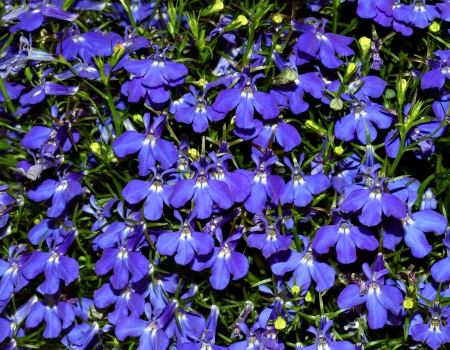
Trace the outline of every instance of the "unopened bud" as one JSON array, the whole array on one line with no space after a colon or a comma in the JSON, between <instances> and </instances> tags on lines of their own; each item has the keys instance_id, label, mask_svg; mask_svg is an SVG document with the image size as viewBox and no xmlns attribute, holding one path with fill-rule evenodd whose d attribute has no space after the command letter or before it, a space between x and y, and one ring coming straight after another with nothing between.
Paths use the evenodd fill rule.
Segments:
<instances>
[{"instance_id":1,"label":"unopened bud","mask_svg":"<svg viewBox=\"0 0 450 350\"><path fill-rule=\"evenodd\" d=\"M410 309L414 307L414 300L410 298L406 298L403 302L403 307L406 309Z\"/></svg>"},{"instance_id":2,"label":"unopened bud","mask_svg":"<svg viewBox=\"0 0 450 350\"><path fill-rule=\"evenodd\" d=\"M277 24L283 23L282 22L283 18L280 14L276 14L272 17L272 21Z\"/></svg>"},{"instance_id":3,"label":"unopened bud","mask_svg":"<svg viewBox=\"0 0 450 350\"><path fill-rule=\"evenodd\" d=\"M305 301L307 302L311 302L313 301L311 293L308 291L305 297Z\"/></svg>"},{"instance_id":4,"label":"unopened bud","mask_svg":"<svg viewBox=\"0 0 450 350\"><path fill-rule=\"evenodd\" d=\"M230 23L227 27L228 27L231 29L235 29L239 28L248 24L248 20L244 15L240 15Z\"/></svg>"},{"instance_id":5,"label":"unopened bud","mask_svg":"<svg viewBox=\"0 0 450 350\"><path fill-rule=\"evenodd\" d=\"M334 153L337 155L341 155L345 152L344 151L343 147L339 146L338 146L334 148Z\"/></svg>"},{"instance_id":6,"label":"unopened bud","mask_svg":"<svg viewBox=\"0 0 450 350\"><path fill-rule=\"evenodd\" d=\"M342 110L343 106L343 102L341 98L337 97L336 97L332 99L330 103L330 108L334 110Z\"/></svg>"},{"instance_id":7,"label":"unopened bud","mask_svg":"<svg viewBox=\"0 0 450 350\"><path fill-rule=\"evenodd\" d=\"M430 31L432 32L436 32L440 31L440 24L438 22L434 21L433 21L429 28Z\"/></svg>"},{"instance_id":8,"label":"unopened bud","mask_svg":"<svg viewBox=\"0 0 450 350\"><path fill-rule=\"evenodd\" d=\"M298 296L300 292L301 291L299 286L295 285L291 288L291 291L294 296Z\"/></svg>"},{"instance_id":9,"label":"unopened bud","mask_svg":"<svg viewBox=\"0 0 450 350\"><path fill-rule=\"evenodd\" d=\"M359 42L361 51L361 57L362 59L366 59L371 49L371 44L372 40L367 37L364 36L360 38L358 42Z\"/></svg>"},{"instance_id":10,"label":"unopened bud","mask_svg":"<svg viewBox=\"0 0 450 350\"><path fill-rule=\"evenodd\" d=\"M286 320L285 320L280 316L278 316L274 323L275 329L280 330L285 329L287 324Z\"/></svg>"}]
</instances>

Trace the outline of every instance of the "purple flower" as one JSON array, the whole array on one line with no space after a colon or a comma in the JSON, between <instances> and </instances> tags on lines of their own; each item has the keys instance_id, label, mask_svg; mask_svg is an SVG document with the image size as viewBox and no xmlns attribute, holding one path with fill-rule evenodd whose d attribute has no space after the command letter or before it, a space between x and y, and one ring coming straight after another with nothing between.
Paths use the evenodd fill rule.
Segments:
<instances>
[{"instance_id":1,"label":"purple flower","mask_svg":"<svg viewBox=\"0 0 450 350\"><path fill-rule=\"evenodd\" d=\"M226 182L213 179L209 172L216 166L212 164L207 165L205 157L201 157L200 162L192 162L192 166L196 168L196 172L192 179L184 180L179 180L175 185L171 194L168 199L170 204L176 208L179 208L184 205L192 198L194 201L198 219L205 219L211 216L214 203L221 209L228 209L234 204L234 197L229 188Z\"/></svg>"},{"instance_id":2,"label":"purple flower","mask_svg":"<svg viewBox=\"0 0 450 350\"><path fill-rule=\"evenodd\" d=\"M450 327L444 325L441 320L443 313L440 305L436 302L433 306L429 308L430 317L426 324L417 322L411 329L410 332L414 340L424 342L434 350L439 349L445 343L450 342Z\"/></svg>"},{"instance_id":3,"label":"purple flower","mask_svg":"<svg viewBox=\"0 0 450 350\"><path fill-rule=\"evenodd\" d=\"M447 219L440 214L430 210L424 210L414 213L408 210L407 214L397 220L389 221L383 226L384 230L384 235L383 246L391 250L395 251L395 247L401 240L404 235L406 245L411 249L412 256L419 258L423 258L431 252L432 247L428 242L424 233L425 232L436 232L437 234L441 234L445 232L447 225Z\"/></svg>"},{"instance_id":4,"label":"purple flower","mask_svg":"<svg viewBox=\"0 0 450 350\"><path fill-rule=\"evenodd\" d=\"M155 118L152 124L150 121L150 113L145 113L143 117L146 132L142 134L135 131L127 131L117 138L113 143L113 150L118 157L124 157L128 155L139 151L138 157L139 165L138 167L140 176L146 176L150 174L151 168L156 166L156 161L158 161L164 170L168 169L177 161L178 157L175 146L169 141L162 139L161 136L167 122L168 114L163 114Z\"/></svg>"},{"instance_id":5,"label":"purple flower","mask_svg":"<svg viewBox=\"0 0 450 350\"><path fill-rule=\"evenodd\" d=\"M195 231L194 221L193 220L196 216L195 210L190 212L190 213L184 221L178 211L173 212L175 216L181 223L180 228L177 232L164 231L160 234L156 243L156 248L159 253L163 255L173 255L176 251L175 262L181 265L185 265L191 262L194 257L194 252L200 255L204 255L210 253L214 246L214 240L209 234Z\"/></svg>"},{"instance_id":6,"label":"purple flower","mask_svg":"<svg viewBox=\"0 0 450 350\"><path fill-rule=\"evenodd\" d=\"M346 141L352 141L355 137L355 132L358 139L364 146L368 141L367 133L368 131L370 142L373 142L377 136L377 132L373 124L375 124L381 129L386 129L392 124L392 116L382 110L382 106L367 100L352 103L350 113L337 121L335 125L334 131L336 138Z\"/></svg>"},{"instance_id":7,"label":"purple flower","mask_svg":"<svg viewBox=\"0 0 450 350\"><path fill-rule=\"evenodd\" d=\"M399 289L393 286L385 285L384 276L390 272L386 269L371 269L367 263L364 263L362 267L365 275L369 279L365 282L358 277L342 291L338 297L337 302L340 309L348 308L352 308L358 305L365 303L368 310L368 324L371 329L377 329L381 328L386 324L389 311L396 315L400 312L401 305L403 301L403 296Z\"/></svg>"},{"instance_id":8,"label":"purple flower","mask_svg":"<svg viewBox=\"0 0 450 350\"><path fill-rule=\"evenodd\" d=\"M430 188L427 188L424 193L423 192L422 199L420 205L420 210L435 210L437 207L437 203L436 198L434 194Z\"/></svg>"},{"instance_id":9,"label":"purple flower","mask_svg":"<svg viewBox=\"0 0 450 350\"><path fill-rule=\"evenodd\" d=\"M137 102L144 96L148 105L160 105L166 103L170 97L170 88L174 87L183 83L187 73L187 68L182 64L173 62L165 57L166 48L160 52L158 46L154 45L156 52L152 58L137 60L130 60L124 63L124 68L135 76L132 80L122 85L121 92L128 97L128 102Z\"/></svg>"},{"instance_id":10,"label":"purple flower","mask_svg":"<svg viewBox=\"0 0 450 350\"><path fill-rule=\"evenodd\" d=\"M146 303L145 310L148 322L133 316L126 317L121 320L116 327L115 332L117 338L121 341L130 336L139 337L139 347L135 350L164 350L168 348L169 344L169 338L163 329L169 319L173 316L177 303L171 303L163 309L155 310L152 316L152 310L150 304Z\"/></svg>"},{"instance_id":11,"label":"purple flower","mask_svg":"<svg viewBox=\"0 0 450 350\"><path fill-rule=\"evenodd\" d=\"M254 213L264 210L267 200L268 195L272 202L277 203L284 190L285 185L284 181L280 176L274 175L270 175L270 166L276 163L278 159L271 151L267 151L261 158L254 154L251 155L252 159L255 163L256 167L254 171L241 170L236 170L235 173L242 174L246 176L250 183L251 187L251 191L249 197L244 201L244 206L247 211Z\"/></svg>"},{"instance_id":12,"label":"purple flower","mask_svg":"<svg viewBox=\"0 0 450 350\"><path fill-rule=\"evenodd\" d=\"M175 120L188 124L193 124L193 130L197 133L202 133L206 131L208 127L208 121L217 121L221 120L225 117L225 113L221 113L217 111L209 105L205 98L205 94L210 90L208 85L200 96L199 92L190 84L190 93L183 95L181 99L172 104L171 109L171 113L175 114Z\"/></svg>"},{"instance_id":13,"label":"purple flower","mask_svg":"<svg viewBox=\"0 0 450 350\"><path fill-rule=\"evenodd\" d=\"M302 293L308 291L312 278L316 283L316 290L321 292L330 288L334 285L335 277L335 273L334 269L325 263L320 262L316 260L317 254L313 250L309 242L309 237L303 237L303 248L301 252L298 252L291 249L279 252L273 255L270 262L271 268L273 273L278 276L282 276L291 271L293 271L293 275L288 282L291 286L295 285L301 287Z\"/></svg>"},{"instance_id":14,"label":"purple flower","mask_svg":"<svg viewBox=\"0 0 450 350\"><path fill-rule=\"evenodd\" d=\"M301 168L304 158L304 154L302 154L298 162L294 167L288 158L284 157L285 164L292 170L292 176L290 181L286 185L280 199L281 204L292 203L297 206L302 207L307 206L313 199L313 195L316 195L326 190L330 185L330 181L328 177L321 173L305 176L302 171ZM296 163L295 159L293 163Z\"/></svg>"},{"instance_id":15,"label":"purple flower","mask_svg":"<svg viewBox=\"0 0 450 350\"><path fill-rule=\"evenodd\" d=\"M77 236L77 231L73 228L66 237L61 237L55 240L50 238L46 240L46 242L49 248L49 252L44 252L37 250L33 252L31 256L23 266L23 276L29 280L33 279L43 271L46 278L44 282L39 287L43 293L51 295L56 294L60 288L60 280L64 280L66 287L79 276L79 269L77 261L70 257L65 256L69 248Z\"/></svg>"},{"instance_id":16,"label":"purple flower","mask_svg":"<svg viewBox=\"0 0 450 350\"><path fill-rule=\"evenodd\" d=\"M66 347L72 350L78 350L93 349L95 345L99 342L99 324L95 322L91 324L84 323L73 325L61 341Z\"/></svg>"},{"instance_id":17,"label":"purple flower","mask_svg":"<svg viewBox=\"0 0 450 350\"><path fill-rule=\"evenodd\" d=\"M113 206L120 199L116 198L112 198L105 203L104 206L100 206L96 203L95 196L91 194L89 201L91 205L83 205L82 211L93 215L97 219L91 227L91 231L101 230L104 232L108 227L106 219L112 216L111 210Z\"/></svg>"},{"instance_id":18,"label":"purple flower","mask_svg":"<svg viewBox=\"0 0 450 350\"><path fill-rule=\"evenodd\" d=\"M75 319L75 315L73 310L69 303L60 301L60 297L57 293L53 295L44 295L44 300L35 302L31 308L31 309L25 324L27 328L34 328L40 324L44 320L46 324L46 328L43 333L44 338L55 338L59 336L61 329L65 329L72 325Z\"/></svg>"},{"instance_id":19,"label":"purple flower","mask_svg":"<svg viewBox=\"0 0 450 350\"><path fill-rule=\"evenodd\" d=\"M326 68L338 68L343 62L334 55L337 53L343 56L347 56L354 55L354 51L347 46L353 42L353 38L331 33L325 33L324 31L328 21L325 18L320 21L312 17L310 17L305 19L303 23L291 20L291 24L294 29L302 33L295 44L293 49L297 59L297 64L302 64L308 62L313 58L319 59Z\"/></svg>"},{"instance_id":20,"label":"purple flower","mask_svg":"<svg viewBox=\"0 0 450 350\"><path fill-rule=\"evenodd\" d=\"M449 68L450 60L450 50L438 50L434 52L434 53L437 58L437 60L427 59L427 64L431 69L427 72L423 74L421 81L421 89L433 88L437 88L441 90L444 85L446 79L450 79L450 66Z\"/></svg>"},{"instance_id":21,"label":"purple flower","mask_svg":"<svg viewBox=\"0 0 450 350\"><path fill-rule=\"evenodd\" d=\"M431 268L430 272L432 277L438 282L446 282L450 280L450 253L449 255L450 249L450 231L448 227L445 232L445 236L442 241L442 242L446 249L447 253L447 257L435 262ZM441 296L443 296L442 293L441 291Z\"/></svg>"},{"instance_id":22,"label":"purple flower","mask_svg":"<svg viewBox=\"0 0 450 350\"><path fill-rule=\"evenodd\" d=\"M332 213L333 225L321 227L317 232L312 243L313 249L320 254L327 254L331 246L336 244L337 257L338 261L345 264L349 264L356 261L356 247L372 251L378 247L378 242L371 231L371 230L363 226L354 226L349 219L340 211L333 208Z\"/></svg>"},{"instance_id":23,"label":"purple flower","mask_svg":"<svg viewBox=\"0 0 450 350\"><path fill-rule=\"evenodd\" d=\"M218 236L220 247L215 247L212 253L205 256L201 256L195 259L191 265L191 268L195 271L199 271L212 266L212 273L209 279L213 288L219 290L225 289L229 283L231 275L233 275L233 281L242 278L247 274L249 267L248 261L245 255L235 251L236 248L244 232L244 226L239 226L227 240L223 241Z\"/></svg>"},{"instance_id":24,"label":"purple flower","mask_svg":"<svg viewBox=\"0 0 450 350\"><path fill-rule=\"evenodd\" d=\"M378 225L382 219L381 217L383 212L387 216L393 216L399 219L406 217L406 205L397 197L389 193L385 192L384 187L385 178L381 178L375 177L374 179L370 179L368 188L353 190L341 205L340 208L345 212L355 212L362 208L362 213L358 216L359 220L363 225L370 226Z\"/></svg>"},{"instance_id":25,"label":"purple flower","mask_svg":"<svg viewBox=\"0 0 450 350\"><path fill-rule=\"evenodd\" d=\"M8 250L9 254L7 262L0 259L0 274L1 278L0 283L0 300L9 300L13 292L17 292L23 288L29 283L28 279L23 276L23 266L30 257L30 254L24 254L26 250L26 245L11 245Z\"/></svg>"},{"instance_id":26,"label":"purple flower","mask_svg":"<svg viewBox=\"0 0 450 350\"><path fill-rule=\"evenodd\" d=\"M10 187L7 185L1 185L0 188L0 229L4 227L5 227L8 222L9 216L10 211L13 209L20 203L5 191Z\"/></svg>"},{"instance_id":27,"label":"purple flower","mask_svg":"<svg viewBox=\"0 0 450 350\"><path fill-rule=\"evenodd\" d=\"M285 236L281 234L281 224L282 226L281 218L278 217L275 222L269 225L267 218L261 211L254 216L254 222L257 225L250 229L250 232L255 232L262 231L265 233L259 234L253 233L247 236L247 244L250 246L261 250L264 257L268 258L273 254L279 251L288 249L290 246L292 241L291 237Z\"/></svg>"},{"instance_id":28,"label":"purple flower","mask_svg":"<svg viewBox=\"0 0 450 350\"><path fill-rule=\"evenodd\" d=\"M64 210L68 202L76 196L81 194L82 190L82 186L79 182L85 175L85 171L67 174L65 170L62 175L58 175L59 179L58 181L49 179L46 180L35 189L28 192L28 197L33 201L37 202L51 198L52 198L52 204L47 211L47 215L52 218L58 217Z\"/></svg>"},{"instance_id":29,"label":"purple flower","mask_svg":"<svg viewBox=\"0 0 450 350\"><path fill-rule=\"evenodd\" d=\"M355 350L355 346L347 341L340 341L336 342L334 335L330 332L333 322L332 320L328 320L326 316L322 316L319 325L318 329L310 326L307 331L314 334L316 337L315 343L309 346L303 347L300 349L309 350L320 350L324 349L331 350Z\"/></svg>"},{"instance_id":30,"label":"purple flower","mask_svg":"<svg viewBox=\"0 0 450 350\"><path fill-rule=\"evenodd\" d=\"M151 168L153 176L150 182L139 180L132 180L127 184L123 190L123 196L128 203L135 204L145 199L144 210L144 217L148 220L157 220L161 218L163 211L163 204L169 205L169 197L175 187L163 184L162 178L167 172L160 173L156 168Z\"/></svg>"},{"instance_id":31,"label":"purple flower","mask_svg":"<svg viewBox=\"0 0 450 350\"><path fill-rule=\"evenodd\" d=\"M227 113L237 107L235 121L237 127L244 129L254 129L255 123L253 118L255 109L265 119L272 119L277 117L280 112L274 97L268 93L257 91L255 83L257 79L264 77L264 74L258 74L251 79L247 74L242 74L239 82L234 88L220 91L212 107L217 111L221 113Z\"/></svg>"},{"instance_id":32,"label":"purple flower","mask_svg":"<svg viewBox=\"0 0 450 350\"><path fill-rule=\"evenodd\" d=\"M407 5L403 5L397 8L393 12L394 18L399 21L403 22L407 24L411 24L417 27L422 29L428 27L435 17L439 17L439 14L437 10L435 5L426 5L424 0L414 0L413 4Z\"/></svg>"}]
</instances>

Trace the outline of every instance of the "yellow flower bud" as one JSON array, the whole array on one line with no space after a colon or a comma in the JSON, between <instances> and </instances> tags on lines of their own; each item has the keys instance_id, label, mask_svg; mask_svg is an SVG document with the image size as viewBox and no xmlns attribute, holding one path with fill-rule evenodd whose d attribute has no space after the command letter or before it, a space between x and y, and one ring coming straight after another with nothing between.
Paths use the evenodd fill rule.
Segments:
<instances>
[{"instance_id":1,"label":"yellow flower bud","mask_svg":"<svg viewBox=\"0 0 450 350\"><path fill-rule=\"evenodd\" d=\"M234 29L244 26L248 24L248 20L244 15L240 15L230 23L227 27Z\"/></svg>"},{"instance_id":2,"label":"yellow flower bud","mask_svg":"<svg viewBox=\"0 0 450 350\"><path fill-rule=\"evenodd\" d=\"M355 63L352 62L348 64L346 68L346 72L345 74L346 76L350 76L353 75L356 70L356 68L357 68Z\"/></svg>"},{"instance_id":3,"label":"yellow flower bud","mask_svg":"<svg viewBox=\"0 0 450 350\"><path fill-rule=\"evenodd\" d=\"M100 155L106 148L99 143L97 142L95 142L90 145L90 150L94 153L98 155Z\"/></svg>"},{"instance_id":4,"label":"yellow flower bud","mask_svg":"<svg viewBox=\"0 0 450 350\"><path fill-rule=\"evenodd\" d=\"M195 159L199 158L200 154L199 153L196 149L192 148L187 152L190 157L194 159Z\"/></svg>"},{"instance_id":5,"label":"yellow flower bud","mask_svg":"<svg viewBox=\"0 0 450 350\"><path fill-rule=\"evenodd\" d=\"M277 24L283 23L282 22L283 18L280 14L276 14L272 17L272 21Z\"/></svg>"},{"instance_id":6,"label":"yellow flower bud","mask_svg":"<svg viewBox=\"0 0 450 350\"><path fill-rule=\"evenodd\" d=\"M308 291L305 297L305 301L308 302L312 302L313 300L310 292Z\"/></svg>"},{"instance_id":7,"label":"yellow flower bud","mask_svg":"<svg viewBox=\"0 0 450 350\"><path fill-rule=\"evenodd\" d=\"M278 316L274 323L275 329L280 330L285 329L287 324L287 322L280 316Z\"/></svg>"},{"instance_id":8,"label":"yellow flower bud","mask_svg":"<svg viewBox=\"0 0 450 350\"><path fill-rule=\"evenodd\" d=\"M224 4L222 0L217 0L212 4L210 12L208 13L213 13L221 11L224 9Z\"/></svg>"},{"instance_id":9,"label":"yellow flower bud","mask_svg":"<svg viewBox=\"0 0 450 350\"><path fill-rule=\"evenodd\" d=\"M440 24L438 22L434 21L433 21L429 28L430 31L433 32L438 32L440 29Z\"/></svg>"},{"instance_id":10,"label":"yellow flower bud","mask_svg":"<svg viewBox=\"0 0 450 350\"><path fill-rule=\"evenodd\" d=\"M403 302L403 306L405 309L409 309L413 308L414 304L414 300L411 298L406 298Z\"/></svg>"},{"instance_id":11,"label":"yellow flower bud","mask_svg":"<svg viewBox=\"0 0 450 350\"><path fill-rule=\"evenodd\" d=\"M291 291L294 296L298 296L298 295L300 292L301 291L299 286L295 285L291 288Z\"/></svg>"},{"instance_id":12,"label":"yellow flower bud","mask_svg":"<svg viewBox=\"0 0 450 350\"><path fill-rule=\"evenodd\" d=\"M343 147L339 146L338 146L334 148L334 153L337 155L341 155L345 152L344 151Z\"/></svg>"},{"instance_id":13,"label":"yellow flower bud","mask_svg":"<svg viewBox=\"0 0 450 350\"><path fill-rule=\"evenodd\" d=\"M141 115L139 114L135 114L132 116L132 120L138 124L142 125L143 123L143 119Z\"/></svg>"},{"instance_id":14,"label":"yellow flower bud","mask_svg":"<svg viewBox=\"0 0 450 350\"><path fill-rule=\"evenodd\" d=\"M370 38L363 36L365 37L361 37L358 41L360 45L361 51L361 55L364 57L362 58L366 58L371 49L371 39L368 39Z\"/></svg>"}]
</instances>

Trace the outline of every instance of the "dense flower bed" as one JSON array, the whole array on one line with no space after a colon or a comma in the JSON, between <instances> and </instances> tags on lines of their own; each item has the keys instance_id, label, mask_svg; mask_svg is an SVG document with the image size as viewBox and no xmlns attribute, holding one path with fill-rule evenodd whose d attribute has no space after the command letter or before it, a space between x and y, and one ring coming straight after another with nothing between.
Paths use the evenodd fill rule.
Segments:
<instances>
[{"instance_id":1,"label":"dense flower bed","mask_svg":"<svg viewBox=\"0 0 450 350\"><path fill-rule=\"evenodd\" d=\"M123 0L111 3L79 0L5 1L0 6L2 27L0 38L0 237L3 256L0 260L0 349L28 348L198 350L304 349L319 350L445 348L450 341L450 230L446 216L450 209L448 122L450 94L446 80L450 78L450 1L343 0L275 1L159 1Z\"/></svg>"}]
</instances>

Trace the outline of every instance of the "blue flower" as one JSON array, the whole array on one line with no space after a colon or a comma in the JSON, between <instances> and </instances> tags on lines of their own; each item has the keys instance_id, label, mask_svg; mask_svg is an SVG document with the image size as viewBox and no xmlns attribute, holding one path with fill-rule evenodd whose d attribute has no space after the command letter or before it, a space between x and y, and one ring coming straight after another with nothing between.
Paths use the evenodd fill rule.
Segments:
<instances>
[{"instance_id":1,"label":"blue flower","mask_svg":"<svg viewBox=\"0 0 450 350\"><path fill-rule=\"evenodd\" d=\"M255 123L253 118L255 109L265 119L272 119L277 117L280 112L274 97L268 93L257 91L255 83L257 79L264 77L264 74L258 74L251 79L247 74L242 74L239 82L234 88L221 91L217 96L215 101L212 107L217 111L221 113L227 113L237 107L235 121L237 127L245 129L254 129Z\"/></svg>"},{"instance_id":2,"label":"blue flower","mask_svg":"<svg viewBox=\"0 0 450 350\"><path fill-rule=\"evenodd\" d=\"M400 308L403 301L403 296L399 289L393 286L385 285L384 276L390 272L386 269L371 269L367 263L364 263L362 267L365 275L369 279L365 282L358 277L342 291L338 297L337 302L340 309L348 308L352 308L358 305L365 303L368 310L368 324L371 329L378 329L383 327L387 323L388 310L396 315L400 312Z\"/></svg>"},{"instance_id":3,"label":"blue flower","mask_svg":"<svg viewBox=\"0 0 450 350\"><path fill-rule=\"evenodd\" d=\"M139 165L138 167L140 176L146 176L150 174L151 168L156 166L156 161L158 161L164 170L168 169L177 161L178 157L175 146L171 142L160 138L163 132L168 118L167 114L163 114L155 118L152 124L150 122L151 118L149 113L145 113L143 119L146 133L142 134L131 130L125 132L116 139L113 143L113 150L118 157L124 157L128 155L139 151L138 157Z\"/></svg>"},{"instance_id":4,"label":"blue flower","mask_svg":"<svg viewBox=\"0 0 450 350\"><path fill-rule=\"evenodd\" d=\"M193 220L196 216L196 212L194 209L184 221L178 211L173 212L175 216L181 223L180 228L177 232L164 231L160 234L156 243L156 248L159 253L163 255L173 255L176 251L175 262L181 265L185 265L191 262L194 257L194 252L200 255L204 255L210 253L214 246L214 240L209 234L195 231L194 221Z\"/></svg>"},{"instance_id":5,"label":"blue flower","mask_svg":"<svg viewBox=\"0 0 450 350\"><path fill-rule=\"evenodd\" d=\"M331 246L336 244L337 257L338 261L345 264L349 264L356 261L356 247L372 251L378 247L378 242L371 231L371 230L363 226L354 226L349 219L340 211L336 209L332 209L332 217L334 225L325 226L320 228L317 231L312 244L314 250L320 254L327 254Z\"/></svg>"},{"instance_id":6,"label":"blue flower","mask_svg":"<svg viewBox=\"0 0 450 350\"><path fill-rule=\"evenodd\" d=\"M421 89L434 88L442 89L444 85L446 79L450 79L450 50L438 50L434 52L434 53L437 58L437 60L427 59L427 65L432 69L427 72L423 74L421 81Z\"/></svg>"},{"instance_id":7,"label":"blue flower","mask_svg":"<svg viewBox=\"0 0 450 350\"><path fill-rule=\"evenodd\" d=\"M428 27L435 17L439 17L439 14L437 10L435 5L426 5L424 0L414 0L413 4L407 5L403 5L395 10L393 13L395 19L405 23L414 25L414 26L422 29Z\"/></svg>"},{"instance_id":8,"label":"blue flower","mask_svg":"<svg viewBox=\"0 0 450 350\"><path fill-rule=\"evenodd\" d=\"M26 286L29 282L29 280L23 276L23 268L30 255L24 254L26 247L25 245L11 245L8 250L9 254L7 262L0 259L0 300L9 300L13 292L17 292Z\"/></svg>"},{"instance_id":9,"label":"blue flower","mask_svg":"<svg viewBox=\"0 0 450 350\"><path fill-rule=\"evenodd\" d=\"M442 323L441 319L443 315L442 310L439 303L435 303L429 310L430 316L428 321L426 324L422 323L417 323L411 328L410 332L414 340L424 342L434 350L439 349L445 343L450 342L450 327L446 326Z\"/></svg>"}]
</instances>

